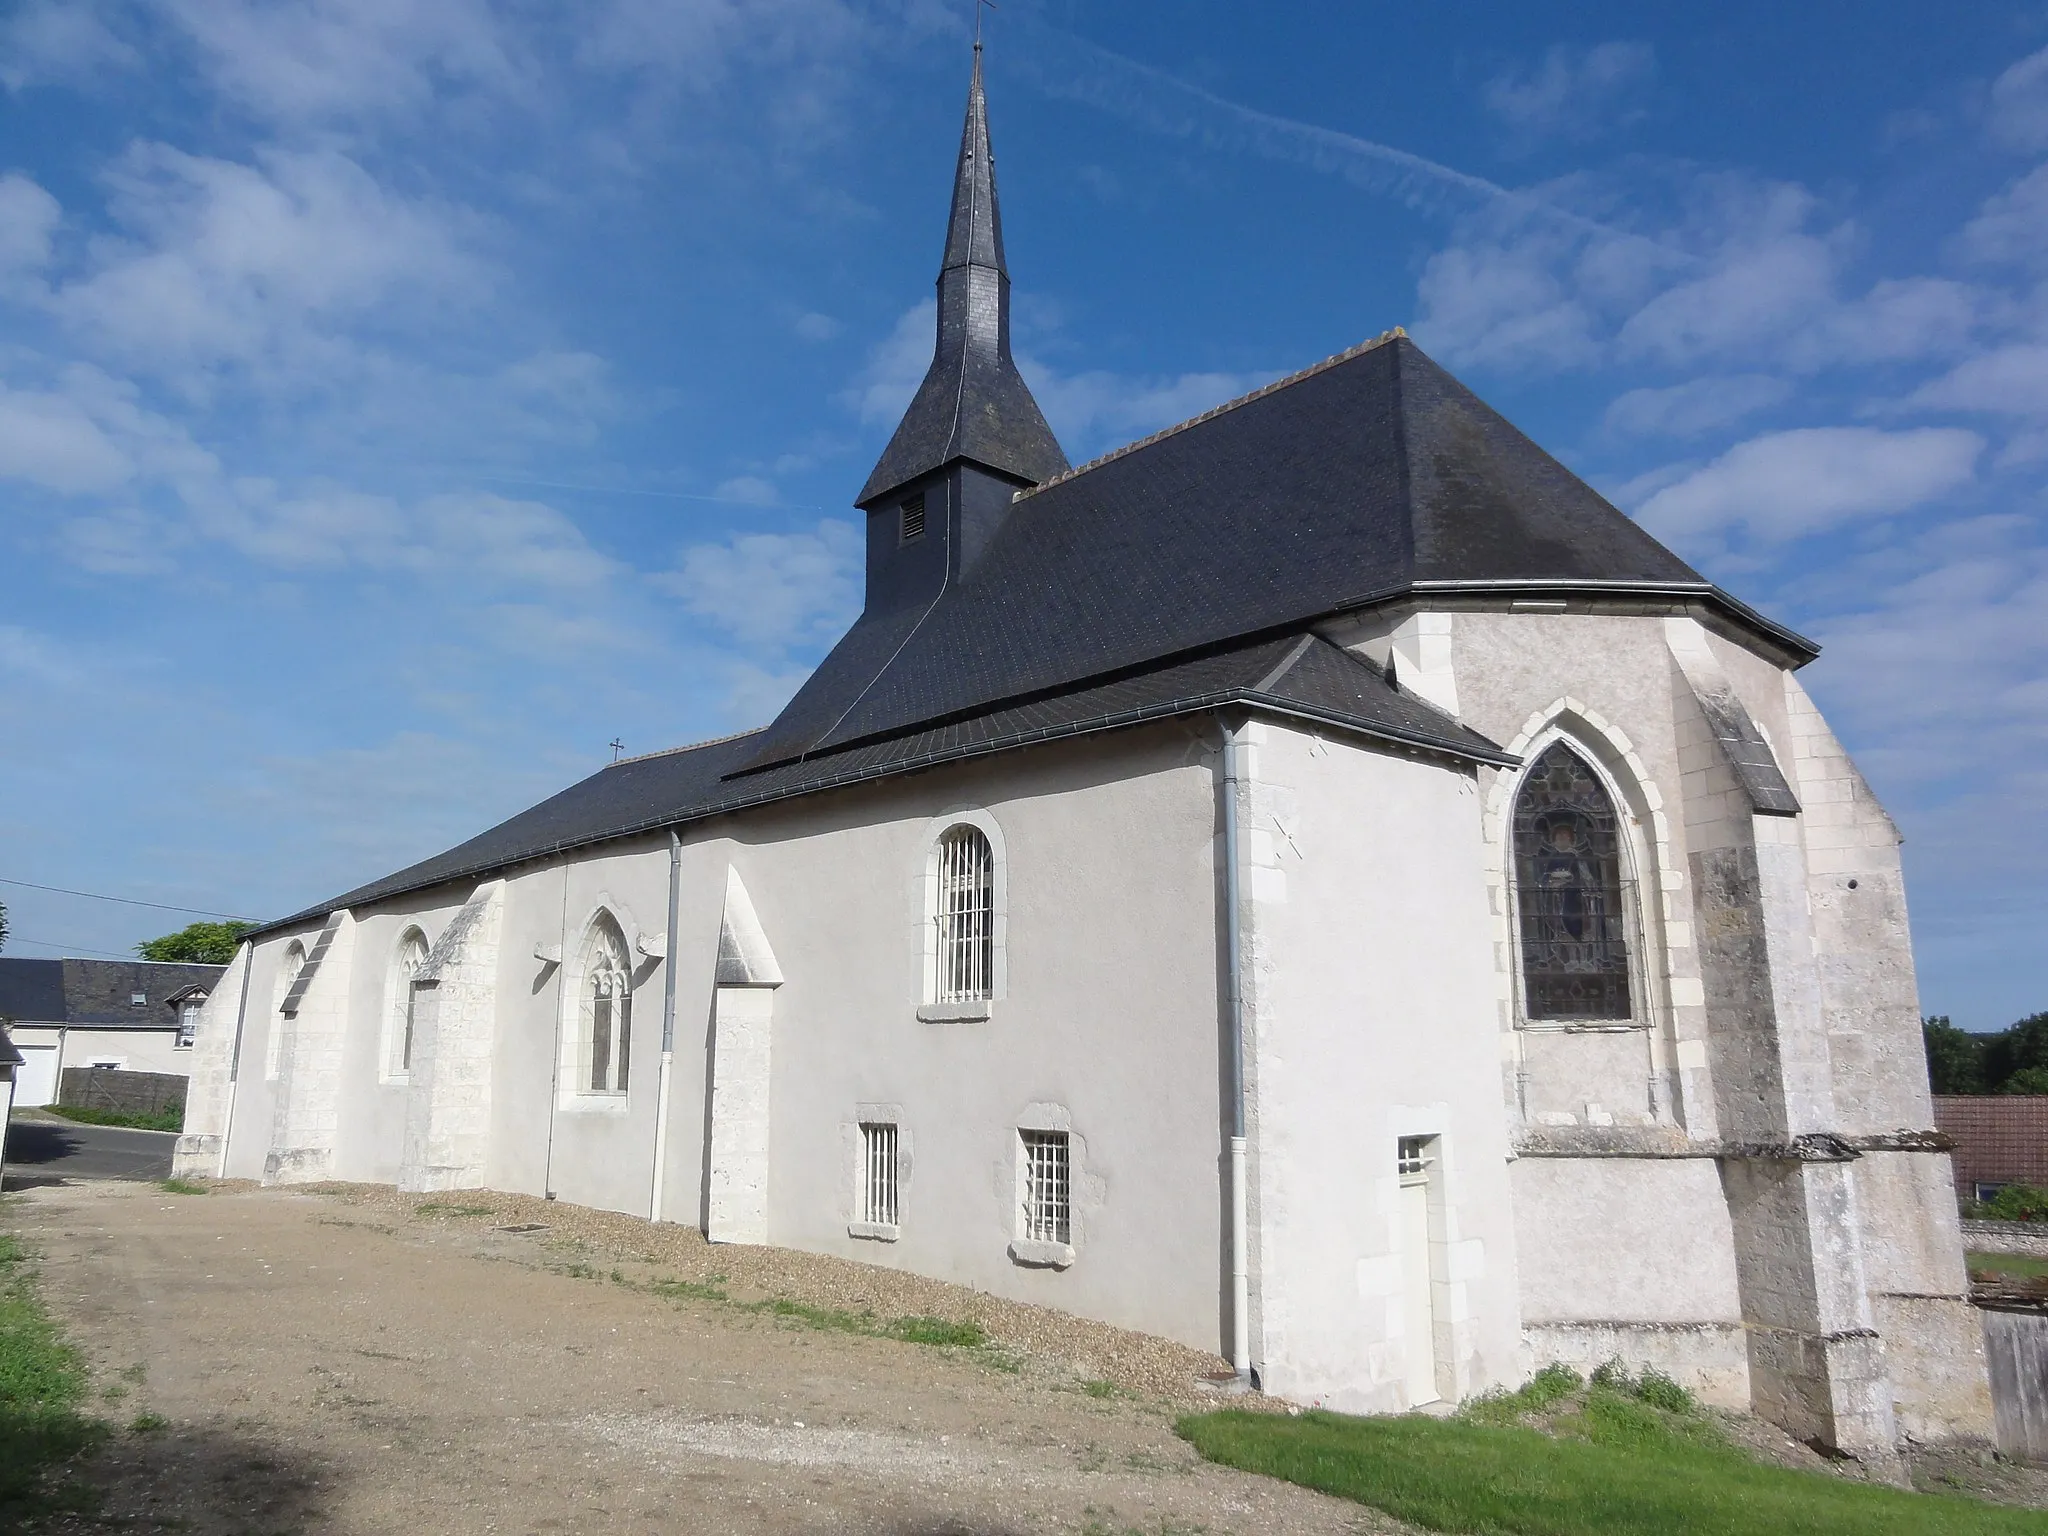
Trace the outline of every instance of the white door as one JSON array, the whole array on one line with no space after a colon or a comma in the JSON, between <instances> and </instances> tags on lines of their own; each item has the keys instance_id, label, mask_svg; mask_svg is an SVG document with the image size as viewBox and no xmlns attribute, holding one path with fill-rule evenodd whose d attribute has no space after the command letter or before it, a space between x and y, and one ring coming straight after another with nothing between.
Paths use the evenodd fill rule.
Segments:
<instances>
[{"instance_id":1,"label":"white door","mask_svg":"<svg viewBox=\"0 0 2048 1536\"><path fill-rule=\"evenodd\" d=\"M1429 1184L1427 1142L1403 1137L1400 1149L1400 1221L1403 1247L1406 1386L1410 1406L1436 1401L1440 1396L1436 1379L1435 1331L1430 1256Z\"/></svg>"},{"instance_id":2,"label":"white door","mask_svg":"<svg viewBox=\"0 0 2048 1536\"><path fill-rule=\"evenodd\" d=\"M31 1107L52 1104L57 1096L56 1072L57 1050L56 1045L32 1045L17 1043L25 1063L16 1068L16 1107Z\"/></svg>"}]
</instances>

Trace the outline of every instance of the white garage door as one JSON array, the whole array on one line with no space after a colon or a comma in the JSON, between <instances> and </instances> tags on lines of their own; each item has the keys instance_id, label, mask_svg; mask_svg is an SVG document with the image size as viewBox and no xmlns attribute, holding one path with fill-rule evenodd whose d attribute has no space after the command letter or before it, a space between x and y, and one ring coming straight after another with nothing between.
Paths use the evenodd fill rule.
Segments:
<instances>
[{"instance_id":1,"label":"white garage door","mask_svg":"<svg viewBox=\"0 0 2048 1536\"><path fill-rule=\"evenodd\" d=\"M58 1051L55 1045L31 1045L17 1043L25 1063L16 1068L16 1107L40 1106L53 1103L57 1096L56 1068Z\"/></svg>"}]
</instances>

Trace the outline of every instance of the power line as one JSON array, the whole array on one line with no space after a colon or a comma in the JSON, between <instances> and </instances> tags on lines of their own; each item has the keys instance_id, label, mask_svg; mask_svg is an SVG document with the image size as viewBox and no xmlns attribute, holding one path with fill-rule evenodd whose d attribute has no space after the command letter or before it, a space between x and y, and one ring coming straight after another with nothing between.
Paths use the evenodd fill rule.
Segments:
<instances>
[{"instance_id":1,"label":"power line","mask_svg":"<svg viewBox=\"0 0 2048 1536\"><path fill-rule=\"evenodd\" d=\"M9 935L9 942L16 943L123 960L136 960L136 956L132 954L122 954L94 949L86 946L69 944L52 941L42 941L16 935Z\"/></svg>"},{"instance_id":2,"label":"power line","mask_svg":"<svg viewBox=\"0 0 2048 1536\"><path fill-rule=\"evenodd\" d=\"M0 876L0 883L54 893L196 915L220 918L232 921L254 921L240 915L159 903L129 898L55 887Z\"/></svg>"}]
</instances>

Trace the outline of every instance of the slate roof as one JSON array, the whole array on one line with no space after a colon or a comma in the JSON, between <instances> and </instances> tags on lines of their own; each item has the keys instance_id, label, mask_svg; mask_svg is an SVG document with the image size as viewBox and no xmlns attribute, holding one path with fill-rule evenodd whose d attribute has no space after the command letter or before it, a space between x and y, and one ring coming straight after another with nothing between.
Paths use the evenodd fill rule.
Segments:
<instances>
[{"instance_id":1,"label":"slate roof","mask_svg":"<svg viewBox=\"0 0 2048 1536\"><path fill-rule=\"evenodd\" d=\"M1067 470L1069 463L1013 361L1010 346L1010 283L1004 254L979 50L977 45L945 248L938 282L937 333L934 359L911 404L854 504L865 507L956 459L966 458L1030 486Z\"/></svg>"},{"instance_id":2,"label":"slate roof","mask_svg":"<svg viewBox=\"0 0 2048 1536\"><path fill-rule=\"evenodd\" d=\"M977 563L923 612L864 615L761 738L751 764L762 767L1201 647L1305 623L1409 593L1455 590L1597 590L1697 595L1809 656L1812 645L1735 603L1449 375L1403 334L1393 333L1021 495Z\"/></svg>"},{"instance_id":3,"label":"slate roof","mask_svg":"<svg viewBox=\"0 0 2048 1536\"><path fill-rule=\"evenodd\" d=\"M223 966L114 960L15 958L0 957L0 1016L20 1022L102 1027L164 1028L176 1023L172 999L195 986L210 992L223 972ZM139 1008L130 1001L137 992L148 1000Z\"/></svg>"},{"instance_id":4,"label":"slate roof","mask_svg":"<svg viewBox=\"0 0 2048 1536\"><path fill-rule=\"evenodd\" d=\"M1517 760L1432 705L1390 683L1378 669L1315 635L1296 633L1204 652L1174 662L762 773L732 774L758 741L759 732L619 762L447 852L265 927L264 932L450 881L470 879L564 850L706 818L797 795L850 785L991 753L1235 705L1296 718L1342 733L1475 761L1507 765Z\"/></svg>"}]
</instances>

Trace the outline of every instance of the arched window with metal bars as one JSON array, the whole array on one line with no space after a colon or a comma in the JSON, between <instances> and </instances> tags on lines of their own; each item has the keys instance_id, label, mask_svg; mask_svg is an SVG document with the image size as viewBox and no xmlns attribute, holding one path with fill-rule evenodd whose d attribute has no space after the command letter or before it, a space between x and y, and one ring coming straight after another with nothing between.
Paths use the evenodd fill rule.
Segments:
<instances>
[{"instance_id":1,"label":"arched window with metal bars","mask_svg":"<svg viewBox=\"0 0 2048 1536\"><path fill-rule=\"evenodd\" d=\"M988 837L974 825L962 824L949 828L937 843L934 922L936 929L936 972L933 1002L943 1004L991 999L993 995L994 969L995 859Z\"/></svg>"},{"instance_id":2,"label":"arched window with metal bars","mask_svg":"<svg viewBox=\"0 0 2048 1536\"><path fill-rule=\"evenodd\" d=\"M1626 877L1619 820L1612 797L1589 763L1560 740L1547 748L1530 768L1515 801L1513 827L1515 894L1525 1017L1530 1020L1626 1020L1633 1017Z\"/></svg>"}]
</instances>

